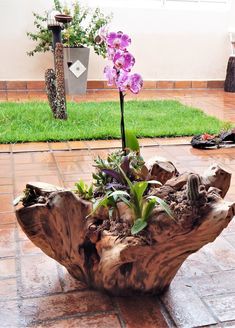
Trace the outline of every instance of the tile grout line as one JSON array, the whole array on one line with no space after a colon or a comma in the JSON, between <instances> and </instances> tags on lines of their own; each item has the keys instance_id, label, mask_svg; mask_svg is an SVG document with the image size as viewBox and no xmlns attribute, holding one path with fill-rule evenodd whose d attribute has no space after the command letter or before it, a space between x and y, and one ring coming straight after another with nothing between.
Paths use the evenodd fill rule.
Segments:
<instances>
[{"instance_id":1,"label":"tile grout line","mask_svg":"<svg viewBox=\"0 0 235 328\"><path fill-rule=\"evenodd\" d=\"M18 227L17 224L14 232L15 242L15 258L16 272L16 276L17 296L17 309L19 310L22 306L21 296L22 282L21 260L20 248L19 243L19 234ZM16 192L16 188L15 165L14 156L12 152L11 153L11 160L13 183L13 197L15 197ZM20 327L20 315L19 317L17 316L18 327Z\"/></svg>"},{"instance_id":2,"label":"tile grout line","mask_svg":"<svg viewBox=\"0 0 235 328\"><path fill-rule=\"evenodd\" d=\"M199 299L207 310L208 312L211 316L216 322L216 326L217 324L221 324L221 322L214 312L213 311L211 307L205 302L202 296L200 296L199 292L198 294L196 287L195 289L192 283L192 288L193 292L197 295Z\"/></svg>"},{"instance_id":3,"label":"tile grout line","mask_svg":"<svg viewBox=\"0 0 235 328\"><path fill-rule=\"evenodd\" d=\"M15 297L14 299L19 299L23 301L25 300L29 300L45 298L62 295L78 294L79 293L90 292L91 290L89 289L85 289L87 290L72 290L66 291L52 292L48 292L50 293L45 292L41 294L31 295L30 294L25 296ZM0 304L5 302L5 300L0 300ZM115 310L109 310L111 311L116 313ZM88 313L92 313L96 311L91 311ZM9 300L11 300L14 298L9 298ZM104 312L106 311L104 310L100 310Z\"/></svg>"},{"instance_id":4,"label":"tile grout line","mask_svg":"<svg viewBox=\"0 0 235 328\"><path fill-rule=\"evenodd\" d=\"M66 144L69 151L72 151L72 149L71 149L69 141L66 141Z\"/></svg>"},{"instance_id":5,"label":"tile grout line","mask_svg":"<svg viewBox=\"0 0 235 328\"><path fill-rule=\"evenodd\" d=\"M59 177L60 182L61 180L62 187L64 187L64 184L63 175L60 171L60 169L57 162L56 158L54 154L54 150L52 149L50 145L49 146L49 151L48 151L51 155L53 159L53 163L54 161L53 165L55 165L56 171L56 176ZM71 150L66 150L69 151ZM40 179L39 180L40 182Z\"/></svg>"},{"instance_id":6,"label":"tile grout line","mask_svg":"<svg viewBox=\"0 0 235 328\"><path fill-rule=\"evenodd\" d=\"M165 321L168 326L168 327L172 328L176 328L177 326L174 320L170 314L170 313L163 302L160 297L157 296L157 300L159 305L160 311Z\"/></svg>"},{"instance_id":7,"label":"tile grout line","mask_svg":"<svg viewBox=\"0 0 235 328\"><path fill-rule=\"evenodd\" d=\"M115 311L109 310L111 311L104 311L100 310L102 311L83 312L77 313L76 314L64 315L60 317L58 317L42 320L35 320L30 322L30 327L31 325L40 324L44 324L62 321L62 320L66 320L80 318L86 318L97 317L103 315L111 315L116 314Z\"/></svg>"},{"instance_id":8,"label":"tile grout line","mask_svg":"<svg viewBox=\"0 0 235 328\"><path fill-rule=\"evenodd\" d=\"M15 275L7 275L9 276L0 278L0 281L4 281L10 279L16 279L17 276ZM0 264L1 262L2 261L5 259L0 259ZM5 301L6 300L2 301L5 302Z\"/></svg>"},{"instance_id":9,"label":"tile grout line","mask_svg":"<svg viewBox=\"0 0 235 328\"><path fill-rule=\"evenodd\" d=\"M80 151L85 150L89 151L96 150L100 150L113 149L122 148L117 146L97 147L92 147L88 146L87 148L80 148L82 147L76 148L71 148L69 145L67 150L66 148L62 149L53 149L54 152L66 151L70 152L71 151ZM16 154L29 153L46 152L50 152L50 149L45 149L39 150L41 149L32 150L28 150L24 149L26 150L10 151L0 151L0 154L12 154L10 153ZM143 145L139 147L142 148L161 147L170 147L175 146L173 147L188 146L192 146L188 143L174 144L159 144L155 143L157 144ZM235 148L235 146L233 147L229 147L231 148Z\"/></svg>"},{"instance_id":10,"label":"tile grout line","mask_svg":"<svg viewBox=\"0 0 235 328\"><path fill-rule=\"evenodd\" d=\"M17 227L15 226L17 226L16 223L10 222L12 223L0 223L0 228L3 228L10 225L13 226ZM11 211L10 213L12 213Z\"/></svg>"},{"instance_id":11,"label":"tile grout line","mask_svg":"<svg viewBox=\"0 0 235 328\"><path fill-rule=\"evenodd\" d=\"M126 328L126 323L122 316L120 308L116 299L116 297L113 297L112 300L113 306L116 312L117 317L120 324L120 327L122 328Z\"/></svg>"},{"instance_id":12,"label":"tile grout line","mask_svg":"<svg viewBox=\"0 0 235 328\"><path fill-rule=\"evenodd\" d=\"M19 296L11 298L10 296L9 300L15 299L14 300L18 299L19 300L25 300L38 299L56 296L57 295L67 295L79 293L87 292L91 291L88 289L84 289L82 290L76 289L72 290L64 291L51 292L49 293L45 292L41 294L31 295L30 294L25 296ZM171 319L173 324L175 322L174 321L165 307L164 302L163 304L159 297L158 299L158 300L163 308L164 319L165 319L168 323ZM216 296L225 296L230 295L234 295L235 293L233 292L229 293L225 292L217 295ZM23 256L24 257L29 257L31 256L36 257L40 255L41 254L33 254L35 255ZM215 296L214 294L210 294L212 295L207 295L204 297L209 298L210 298ZM117 313L118 312L116 307L113 303L115 309L110 311ZM5 300L0 300L0 304L5 302ZM12 257L7 257L10 259L14 259L13 255ZM15 276L11 276L10 279L15 278ZM196 294L199 298L201 301L201 297L197 294ZM4 278L0 280L5 280L9 278ZM167 318L169 320L166 320L166 316ZM156 294L155 297L158 297Z\"/></svg>"},{"instance_id":13,"label":"tile grout line","mask_svg":"<svg viewBox=\"0 0 235 328\"><path fill-rule=\"evenodd\" d=\"M48 142L48 152L52 153L53 150L50 142Z\"/></svg>"},{"instance_id":14,"label":"tile grout line","mask_svg":"<svg viewBox=\"0 0 235 328\"><path fill-rule=\"evenodd\" d=\"M58 163L54 154L54 150L50 149L52 150L50 151L56 167L57 171L57 175L59 178L61 182L63 188L65 188L65 184L64 182L63 175L60 170Z\"/></svg>"},{"instance_id":15,"label":"tile grout line","mask_svg":"<svg viewBox=\"0 0 235 328\"><path fill-rule=\"evenodd\" d=\"M47 149L43 148L34 150L30 149L30 150L25 149L21 150L14 150L12 146L14 144L9 144L9 150L7 151L1 151L0 149L0 154L11 153L15 154L16 153L25 153L46 152L50 152L50 150L58 152L61 151L73 151L86 150L90 151L93 150L112 149L121 148L117 146L108 146L110 145L104 146L93 146L93 147L88 144L89 140L84 140L83 143L87 146L85 147L78 147L72 148L68 140L67 142L66 140L67 148L55 149L52 148L50 142L44 142L48 145ZM190 146L190 142L172 143L166 144L168 143L153 142L155 143L149 144L144 144L139 147L143 148L155 147L170 146ZM138 140L141 142L141 139ZM235 146L234 147L230 147L230 148L234 148ZM97 142L99 141L101 140L97 140ZM112 139L115 140L117 139Z\"/></svg>"},{"instance_id":16,"label":"tile grout line","mask_svg":"<svg viewBox=\"0 0 235 328\"><path fill-rule=\"evenodd\" d=\"M30 152L30 157L32 164L37 164L37 162L34 157L32 152L31 154Z\"/></svg>"}]
</instances>

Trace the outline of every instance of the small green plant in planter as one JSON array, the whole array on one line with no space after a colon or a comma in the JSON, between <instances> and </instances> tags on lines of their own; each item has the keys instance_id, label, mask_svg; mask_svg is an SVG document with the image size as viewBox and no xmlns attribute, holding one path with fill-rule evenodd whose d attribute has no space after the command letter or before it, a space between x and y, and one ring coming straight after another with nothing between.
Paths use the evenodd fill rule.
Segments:
<instances>
[{"instance_id":1,"label":"small green plant in planter","mask_svg":"<svg viewBox=\"0 0 235 328\"><path fill-rule=\"evenodd\" d=\"M86 200L91 200L93 197L93 185L91 184L90 186L87 184L81 179L78 183L75 183L75 186L76 188L74 192L80 196L82 198Z\"/></svg>"},{"instance_id":2,"label":"small green plant in planter","mask_svg":"<svg viewBox=\"0 0 235 328\"><path fill-rule=\"evenodd\" d=\"M62 42L65 47L92 47L96 54L106 57L106 47L104 43L95 41L99 31L107 25L111 21L112 15L104 15L98 7L93 10L89 8L81 6L78 1L73 1L71 8L64 4L59 0L53 0L54 4L53 9L67 15L72 15L72 22L65 27L62 32ZM36 28L36 32L27 32L28 37L37 43L34 49L26 53L30 56L34 56L36 53L52 51L52 40L51 31L48 30L47 25L47 18L50 11L46 11L42 14L40 14L33 12L34 20L34 25Z\"/></svg>"}]
</instances>

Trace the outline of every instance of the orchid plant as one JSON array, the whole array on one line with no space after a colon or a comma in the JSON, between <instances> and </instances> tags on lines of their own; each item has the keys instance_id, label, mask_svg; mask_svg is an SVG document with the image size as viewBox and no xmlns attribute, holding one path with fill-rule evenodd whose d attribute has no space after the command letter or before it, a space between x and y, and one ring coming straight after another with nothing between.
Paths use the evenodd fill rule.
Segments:
<instances>
[{"instance_id":1,"label":"orchid plant","mask_svg":"<svg viewBox=\"0 0 235 328\"><path fill-rule=\"evenodd\" d=\"M112 65L110 67L109 65L104 68L104 74L108 81L108 86L112 86L114 85L118 88L119 92L121 115L121 124L122 150L126 153L126 140L124 118L124 99L126 91L129 90L134 94L138 94L141 89L143 85L143 80L140 74L137 73L131 74L131 71L135 63L135 58L127 49L129 45L130 47L131 41L130 37L122 32L112 32L108 33L106 28L101 28L99 35L99 41L105 43L107 52L107 58L112 61Z\"/></svg>"},{"instance_id":2,"label":"orchid plant","mask_svg":"<svg viewBox=\"0 0 235 328\"><path fill-rule=\"evenodd\" d=\"M159 187L161 184L155 180L148 180L149 172L140 154L140 147L137 139L129 130L125 131L124 118L124 99L127 89L137 95L143 86L143 81L141 75L137 73L132 74L131 71L135 63L135 58L127 49L131 42L130 37L122 32L107 32L106 28L102 28L95 42L104 43L106 46L107 54L107 58L112 61L112 66L105 66L104 73L110 87L114 85L119 89L121 116L122 151L120 151L110 154L106 160L99 158L95 161L97 170L93 177L95 181L94 186L96 187L94 194L96 201L94 202L93 209L89 216L93 214L101 207L107 207L109 210L109 217L113 217L113 211L117 206L117 202L123 202L133 211L133 224L131 228L131 234L134 235L140 232L146 227L156 205L160 205L165 212L171 217L173 217L169 207L163 200L155 196L148 196L148 192L152 185Z\"/></svg>"}]
</instances>

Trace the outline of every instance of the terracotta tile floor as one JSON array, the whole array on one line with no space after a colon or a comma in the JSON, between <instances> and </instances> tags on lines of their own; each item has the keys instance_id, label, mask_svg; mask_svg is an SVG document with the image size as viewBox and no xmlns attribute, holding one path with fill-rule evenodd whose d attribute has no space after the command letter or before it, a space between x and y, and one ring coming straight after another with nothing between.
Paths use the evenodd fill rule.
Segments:
<instances>
[{"instance_id":1,"label":"terracotta tile floor","mask_svg":"<svg viewBox=\"0 0 235 328\"><path fill-rule=\"evenodd\" d=\"M72 188L78 179L82 178L87 182L91 181L92 161L97 155L106 156L109 149L85 149L81 150L55 150L28 152L0 153L0 312L0 327L108 327L146 328L165 327L201 327L213 325L220 327L225 325L235 326L235 220L215 242L202 248L199 252L189 257L181 268L168 291L161 297L142 296L138 297L122 298L111 297L100 292L83 290L79 289L79 283L69 276L64 268L44 254L29 241L16 223L12 199L21 192L28 180L39 180ZM230 171L235 171L235 148L204 151L195 150L188 146L179 145L177 146L165 146L143 147L141 152L146 160L156 155L165 157L174 161L180 171L189 170L201 172L215 160L223 165ZM234 199L235 195L235 174L227 198Z\"/></svg>"},{"instance_id":2,"label":"terracotta tile floor","mask_svg":"<svg viewBox=\"0 0 235 328\"><path fill-rule=\"evenodd\" d=\"M104 156L114 147L118 147L118 141L108 142L91 142L46 143L13 145L0 145L0 327L51 327L68 328L72 327L85 328L153 328L176 327L235 327L235 221L231 223L223 233L215 242L204 247L198 252L190 256L183 265L166 293L160 297L146 296L124 298L112 297L95 291L81 290L79 283L69 276L64 268L45 255L29 241L16 223L12 201L22 190L28 181L37 180L73 188L75 182L81 178L88 182L91 181L92 160L99 155ZM187 170L201 172L214 161L221 163L231 172L235 173L235 148L204 151L194 150L188 145L169 145L170 143L179 142L187 143L189 138L177 140L142 140L142 145L149 145L141 150L143 156L147 160L156 155L165 157L173 161L181 172ZM219 117L235 121L235 94L224 94L221 90L205 91L169 91L161 93L154 91L144 91L142 97L155 98L174 98L199 107ZM227 200L235 199L235 174L234 174ZM91 94L77 100L98 100L97 93ZM113 99L114 92L100 93L103 99ZM12 100L22 100L18 94L16 99L11 95ZM156 146L159 142L163 146ZM26 99L31 99L28 94Z\"/></svg>"}]
</instances>

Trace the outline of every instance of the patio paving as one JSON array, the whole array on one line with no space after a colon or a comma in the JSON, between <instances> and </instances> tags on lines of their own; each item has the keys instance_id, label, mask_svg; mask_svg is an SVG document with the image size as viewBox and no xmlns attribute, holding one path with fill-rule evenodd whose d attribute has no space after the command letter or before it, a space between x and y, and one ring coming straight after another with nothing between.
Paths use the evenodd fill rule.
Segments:
<instances>
[{"instance_id":1,"label":"patio paving","mask_svg":"<svg viewBox=\"0 0 235 328\"><path fill-rule=\"evenodd\" d=\"M12 201L23 189L26 183L33 180L42 181L70 188L81 178L87 182L91 181L92 161L98 155L102 157L119 145L121 141L113 141L86 141L15 144L11 145L0 145L0 327L40 327L119 328L210 327L235 327L235 221L229 225L215 242L204 247L198 252L190 256L180 269L167 292L160 297L155 296L125 297L114 297L95 291L81 290L78 282L71 278L63 267L45 255L29 241L16 222ZM235 199L235 148L203 151L193 149L188 145L190 138L166 139L165 138L141 139L141 152L146 160L156 155L166 157L175 163L180 172L187 170L201 172L215 161L225 166L233 175L231 186L226 199L231 200ZM221 90L144 90L137 99L177 99L184 103L201 108L206 112L219 118L235 122L235 94L225 93ZM46 100L45 94L40 92L13 92L9 93L0 93L0 101ZM90 92L86 95L72 98L75 101L103 101L116 99L116 91L106 90ZM128 96L130 100L136 98Z\"/></svg>"},{"instance_id":2,"label":"patio paving","mask_svg":"<svg viewBox=\"0 0 235 328\"><path fill-rule=\"evenodd\" d=\"M22 190L28 181L37 180L72 188L75 182L81 178L88 182L91 181L92 162L96 156L104 156L114 149L102 148L104 142L96 142L95 148L75 150L58 150L54 148L33 151L4 152L0 153L0 327L33 327L126 328L202 327L206 326L225 327L235 327L235 221L231 223L221 236L217 238L215 242L204 247L198 252L190 256L183 265L166 293L160 297L152 296L129 297L129 298L114 297L98 292L79 289L79 284L67 274L63 267L45 255L28 240L16 222L12 201ZM235 148L204 151L196 150L187 145L172 146L155 146L143 147L141 152L146 160L156 155L165 157L172 160L181 172L188 170L201 172L209 165L215 161L221 163L231 172L235 172ZM230 190L226 199L235 199L235 175L234 173Z\"/></svg>"}]
</instances>

